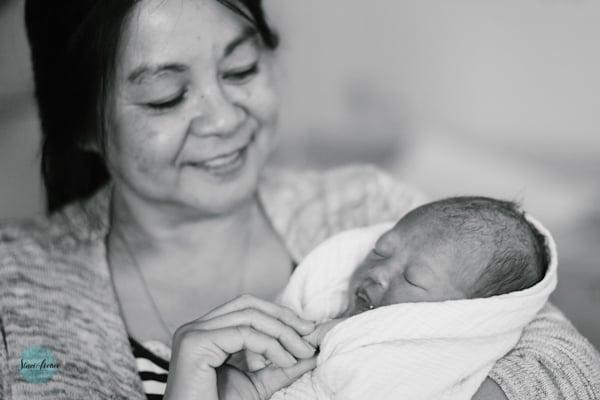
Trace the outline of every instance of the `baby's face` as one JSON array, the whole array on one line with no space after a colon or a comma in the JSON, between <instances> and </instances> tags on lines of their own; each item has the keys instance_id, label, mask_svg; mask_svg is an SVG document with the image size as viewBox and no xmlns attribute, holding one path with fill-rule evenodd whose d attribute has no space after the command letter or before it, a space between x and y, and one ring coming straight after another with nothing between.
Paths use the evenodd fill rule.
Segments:
<instances>
[{"instance_id":1,"label":"baby's face","mask_svg":"<svg viewBox=\"0 0 600 400\"><path fill-rule=\"evenodd\" d=\"M380 236L374 247L359 266L352 276L349 288L349 307L344 315L351 316L370 309L392 304L412 302L431 302L467 298L466 291L460 281L461 259L456 243L452 243L442 235L440 230L435 228L430 219L410 214L398 222L392 229Z\"/></svg>"}]
</instances>

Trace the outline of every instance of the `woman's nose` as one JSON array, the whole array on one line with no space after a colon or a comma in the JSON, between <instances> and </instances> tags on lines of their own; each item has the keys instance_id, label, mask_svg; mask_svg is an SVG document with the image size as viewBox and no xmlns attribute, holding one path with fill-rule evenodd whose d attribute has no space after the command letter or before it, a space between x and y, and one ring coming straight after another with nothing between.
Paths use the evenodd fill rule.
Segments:
<instances>
[{"instance_id":1,"label":"woman's nose","mask_svg":"<svg viewBox=\"0 0 600 400\"><path fill-rule=\"evenodd\" d=\"M192 119L190 127L193 134L200 136L222 136L224 137L232 135L239 129L243 122L245 117L245 110L229 98L219 85L215 84L205 88L198 96L197 115Z\"/></svg>"}]
</instances>

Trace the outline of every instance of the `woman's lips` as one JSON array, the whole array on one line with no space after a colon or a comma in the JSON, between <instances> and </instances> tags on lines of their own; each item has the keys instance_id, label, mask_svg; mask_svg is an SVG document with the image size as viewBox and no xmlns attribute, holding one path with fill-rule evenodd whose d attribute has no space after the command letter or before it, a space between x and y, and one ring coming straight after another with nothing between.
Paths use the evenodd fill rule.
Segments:
<instances>
[{"instance_id":1,"label":"woman's lips","mask_svg":"<svg viewBox=\"0 0 600 400\"><path fill-rule=\"evenodd\" d=\"M220 156L211 159L207 161L202 162L198 164L199 166L211 169L215 168L219 168L235 163L241 156L247 147L248 146L244 146L244 147L236 151Z\"/></svg>"},{"instance_id":2,"label":"woman's lips","mask_svg":"<svg viewBox=\"0 0 600 400\"><path fill-rule=\"evenodd\" d=\"M245 163L248 147L254 142L255 134L252 134L248 143L242 147L234 151L230 152L199 162L186 162L185 165L203 169L208 172L217 175L229 174L238 170Z\"/></svg>"}]
</instances>

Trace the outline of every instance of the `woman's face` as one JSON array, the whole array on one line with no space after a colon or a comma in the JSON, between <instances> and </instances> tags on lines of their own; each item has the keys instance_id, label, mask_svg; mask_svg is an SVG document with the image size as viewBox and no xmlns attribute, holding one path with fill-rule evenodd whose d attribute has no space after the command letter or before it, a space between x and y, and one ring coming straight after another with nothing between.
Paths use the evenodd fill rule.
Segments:
<instances>
[{"instance_id":1,"label":"woman's face","mask_svg":"<svg viewBox=\"0 0 600 400\"><path fill-rule=\"evenodd\" d=\"M261 47L259 37L250 24L215 0L142 0L137 6L123 35L118 59L114 94L110 110L106 160L119 191L161 205L174 205L180 209L190 209L203 214L221 214L229 212L253 197L259 175L274 145L274 127L277 117L277 99L274 86L270 52Z\"/></svg>"}]
</instances>

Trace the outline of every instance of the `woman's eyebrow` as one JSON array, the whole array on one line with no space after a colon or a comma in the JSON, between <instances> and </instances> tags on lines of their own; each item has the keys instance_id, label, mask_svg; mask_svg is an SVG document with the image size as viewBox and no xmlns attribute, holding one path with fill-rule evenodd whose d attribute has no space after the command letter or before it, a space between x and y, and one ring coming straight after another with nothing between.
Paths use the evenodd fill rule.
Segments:
<instances>
[{"instance_id":1,"label":"woman's eyebrow","mask_svg":"<svg viewBox=\"0 0 600 400\"><path fill-rule=\"evenodd\" d=\"M150 77L154 77L163 72L178 72L178 73L187 71L190 68L185 65L176 63L170 63L152 64L144 63L134 69L128 76L127 81L134 84L140 84L146 79Z\"/></svg>"},{"instance_id":2,"label":"woman's eyebrow","mask_svg":"<svg viewBox=\"0 0 600 400\"><path fill-rule=\"evenodd\" d=\"M248 41L253 40L257 36L258 32L252 27L246 27L240 34L229 43L226 46L223 53L223 57L226 57L232 54L235 50L237 48Z\"/></svg>"}]
</instances>

